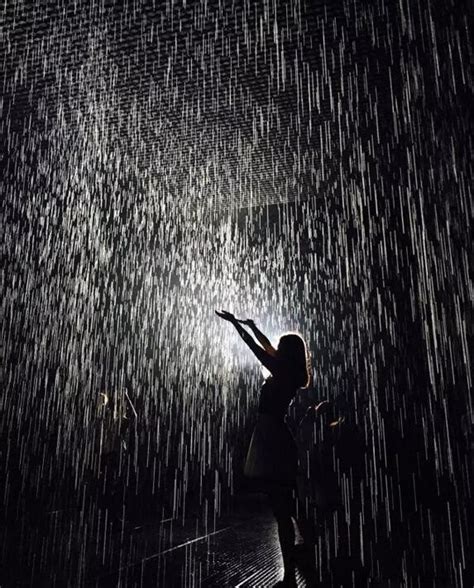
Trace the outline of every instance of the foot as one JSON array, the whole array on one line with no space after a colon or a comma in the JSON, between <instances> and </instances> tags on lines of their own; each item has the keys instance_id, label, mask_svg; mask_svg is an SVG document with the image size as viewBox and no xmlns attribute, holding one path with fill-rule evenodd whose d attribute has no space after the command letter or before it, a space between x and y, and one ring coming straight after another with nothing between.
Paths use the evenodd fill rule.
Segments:
<instances>
[{"instance_id":1,"label":"foot","mask_svg":"<svg viewBox=\"0 0 474 588\"><path fill-rule=\"evenodd\" d=\"M297 585L295 573L295 570L291 565L291 569L287 569L284 571L284 575L283 579L275 584L273 588L297 588Z\"/></svg>"},{"instance_id":2,"label":"foot","mask_svg":"<svg viewBox=\"0 0 474 588\"><path fill-rule=\"evenodd\" d=\"M285 578L287 577L285 577L274 585L273 588L297 588L297 584L296 579L293 575L292 579L291 577Z\"/></svg>"}]
</instances>

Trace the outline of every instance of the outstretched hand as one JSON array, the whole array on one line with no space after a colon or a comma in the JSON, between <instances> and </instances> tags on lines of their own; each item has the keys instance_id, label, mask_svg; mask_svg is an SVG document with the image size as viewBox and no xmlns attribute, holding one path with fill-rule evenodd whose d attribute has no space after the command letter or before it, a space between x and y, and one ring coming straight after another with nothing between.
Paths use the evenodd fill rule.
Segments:
<instances>
[{"instance_id":1,"label":"outstretched hand","mask_svg":"<svg viewBox=\"0 0 474 588\"><path fill-rule=\"evenodd\" d=\"M215 313L221 318L230 322L236 322L237 320L233 314L229 312L224 310L218 311L216 309Z\"/></svg>"}]
</instances>

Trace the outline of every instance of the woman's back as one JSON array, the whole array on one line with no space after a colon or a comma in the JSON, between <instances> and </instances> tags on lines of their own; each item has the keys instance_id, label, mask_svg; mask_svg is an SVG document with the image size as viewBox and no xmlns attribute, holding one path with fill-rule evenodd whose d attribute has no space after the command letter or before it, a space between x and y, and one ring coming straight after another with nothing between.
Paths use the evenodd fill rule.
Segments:
<instances>
[{"instance_id":1,"label":"woman's back","mask_svg":"<svg viewBox=\"0 0 474 588\"><path fill-rule=\"evenodd\" d=\"M294 380L289 373L284 370L277 370L272 376L268 377L261 388L258 411L261 414L266 414L271 415L283 421L290 404L296 394L298 387Z\"/></svg>"}]
</instances>

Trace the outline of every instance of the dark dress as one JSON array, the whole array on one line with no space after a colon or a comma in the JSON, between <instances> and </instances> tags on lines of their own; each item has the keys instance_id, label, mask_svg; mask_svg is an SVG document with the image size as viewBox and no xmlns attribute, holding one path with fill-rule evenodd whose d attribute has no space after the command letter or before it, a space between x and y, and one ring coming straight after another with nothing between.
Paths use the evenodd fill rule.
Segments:
<instances>
[{"instance_id":1,"label":"dark dress","mask_svg":"<svg viewBox=\"0 0 474 588\"><path fill-rule=\"evenodd\" d=\"M296 486L296 479L298 463L296 443L285 421L286 412L295 395L298 388L288 375L288 370L275 358L272 367L272 375L266 380L261 389L259 403L257 423L253 432L245 464L244 473L247 477L255 481L258 489L264 490L269 486L279 485L292 487Z\"/></svg>"}]
</instances>

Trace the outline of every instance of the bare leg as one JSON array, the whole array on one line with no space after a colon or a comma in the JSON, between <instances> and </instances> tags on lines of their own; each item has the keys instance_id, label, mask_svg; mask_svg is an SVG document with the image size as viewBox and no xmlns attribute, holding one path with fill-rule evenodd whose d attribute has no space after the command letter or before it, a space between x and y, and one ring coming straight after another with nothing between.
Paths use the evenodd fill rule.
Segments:
<instances>
[{"instance_id":1,"label":"bare leg","mask_svg":"<svg viewBox=\"0 0 474 588\"><path fill-rule=\"evenodd\" d=\"M296 586L294 554L295 534L292 517L293 505L292 489L282 488L276 488L269 493L270 504L277 522L279 539L284 565L284 574L283 585L288 586Z\"/></svg>"},{"instance_id":2,"label":"bare leg","mask_svg":"<svg viewBox=\"0 0 474 588\"><path fill-rule=\"evenodd\" d=\"M310 505L306 505L303 500L297 500L297 507L295 519L297 523L299 531L303 540L304 545L310 546L314 545L316 538L316 524L313 509Z\"/></svg>"},{"instance_id":3,"label":"bare leg","mask_svg":"<svg viewBox=\"0 0 474 588\"><path fill-rule=\"evenodd\" d=\"M314 508L310 505L300 500L297 501L296 519L299 531L304 543L294 546L294 557L296 565L303 576L307 585L312 586L317 585L316 552L317 535Z\"/></svg>"}]
</instances>

